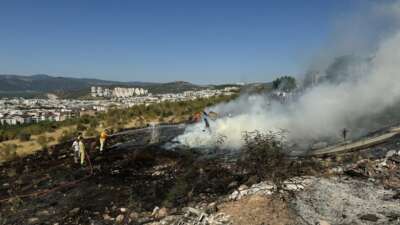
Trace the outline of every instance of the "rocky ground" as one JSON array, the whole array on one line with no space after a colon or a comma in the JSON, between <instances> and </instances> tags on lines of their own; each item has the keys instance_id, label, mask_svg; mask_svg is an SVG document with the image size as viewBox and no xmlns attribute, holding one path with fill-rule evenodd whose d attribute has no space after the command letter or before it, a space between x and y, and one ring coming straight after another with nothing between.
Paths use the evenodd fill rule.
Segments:
<instances>
[{"instance_id":1,"label":"rocky ground","mask_svg":"<svg viewBox=\"0 0 400 225\"><path fill-rule=\"evenodd\" d=\"M205 225L230 224L235 225L290 224L400 224L400 157L396 154L400 147L400 138L396 137L384 144L357 152L313 158L294 160L299 164L311 160L322 166L316 171L307 166L300 167L297 174L279 186L269 181L262 181L247 175L233 162L224 158L208 156L195 150L183 149L168 151L159 147L182 131L183 127L171 126L158 131L157 140L151 137L152 130L143 130L124 133L112 138L105 153L99 154L95 148L94 140L87 140L91 161L84 167L74 164L69 143L56 146L31 156L3 164L0 168L0 225L5 224L91 224L95 225L120 224L185 225L200 224Z\"/></svg>"}]
</instances>

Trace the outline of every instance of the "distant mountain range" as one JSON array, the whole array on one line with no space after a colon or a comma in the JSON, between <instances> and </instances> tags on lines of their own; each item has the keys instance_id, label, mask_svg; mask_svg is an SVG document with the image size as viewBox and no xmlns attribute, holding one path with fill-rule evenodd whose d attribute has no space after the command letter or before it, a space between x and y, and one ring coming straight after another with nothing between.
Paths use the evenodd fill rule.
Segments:
<instances>
[{"instance_id":1,"label":"distant mountain range","mask_svg":"<svg viewBox=\"0 0 400 225\"><path fill-rule=\"evenodd\" d=\"M158 94L159 93L174 93L189 90L196 90L204 88L204 87L192 84L188 82L180 81L168 83L133 82L128 82L110 81L97 79L77 78L51 76L43 74L39 74L30 76L12 75L0 75L0 96L15 96L36 95L40 95L48 93L51 93L59 95L68 95L72 93L80 93L79 95L89 92L91 86L116 87L114 86L135 87L142 87L147 89L152 93Z\"/></svg>"}]
</instances>

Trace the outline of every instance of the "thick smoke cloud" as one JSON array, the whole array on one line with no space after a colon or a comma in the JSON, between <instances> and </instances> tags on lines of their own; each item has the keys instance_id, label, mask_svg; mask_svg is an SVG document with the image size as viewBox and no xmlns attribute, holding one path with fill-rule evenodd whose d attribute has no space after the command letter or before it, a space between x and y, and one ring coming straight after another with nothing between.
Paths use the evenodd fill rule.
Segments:
<instances>
[{"instance_id":1,"label":"thick smoke cloud","mask_svg":"<svg viewBox=\"0 0 400 225\"><path fill-rule=\"evenodd\" d=\"M301 94L293 101L287 104L276 102L263 95L251 96L244 96L233 102L219 105L210 109L224 115L232 114L229 116L224 116L211 123L211 132L203 130L205 125L199 124L188 127L185 133L176 139L183 144L193 147L210 146L214 145L221 136L226 137L222 147L237 149L243 144L242 136L243 132L256 130L263 131L278 130L283 129L288 131L287 136L289 141L306 147L317 140L334 140L340 138L340 133L343 128L349 128L354 137L366 131L369 127L357 127L357 121L376 115L400 102L400 29L391 28L390 34L385 31L384 38L380 39L373 49L361 56L351 55L337 57L327 66L319 70L321 74L321 79L316 85L303 89ZM390 18L395 20L394 25L400 17L400 4L380 6L376 9L386 20Z\"/></svg>"}]
</instances>

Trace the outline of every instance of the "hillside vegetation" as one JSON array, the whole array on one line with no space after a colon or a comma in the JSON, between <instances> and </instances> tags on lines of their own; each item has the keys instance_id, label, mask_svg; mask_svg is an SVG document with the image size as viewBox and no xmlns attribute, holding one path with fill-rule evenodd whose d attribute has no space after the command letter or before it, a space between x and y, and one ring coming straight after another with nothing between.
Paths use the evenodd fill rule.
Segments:
<instances>
[{"instance_id":1,"label":"hillside vegetation","mask_svg":"<svg viewBox=\"0 0 400 225\"><path fill-rule=\"evenodd\" d=\"M219 96L205 99L199 99L183 102L165 102L157 104L146 105L140 105L124 109L111 108L107 113L99 113L95 116L84 116L60 122L55 122L47 121L34 124L14 126L0 126L0 161L21 155L25 155L54 144L67 141L76 136L79 132L83 133L86 137L96 137L102 129L109 128L113 133L124 129L142 127L147 126L149 122L168 123L178 123L190 120L192 115L196 112L202 111L205 108L235 98L235 96Z\"/></svg>"}]
</instances>

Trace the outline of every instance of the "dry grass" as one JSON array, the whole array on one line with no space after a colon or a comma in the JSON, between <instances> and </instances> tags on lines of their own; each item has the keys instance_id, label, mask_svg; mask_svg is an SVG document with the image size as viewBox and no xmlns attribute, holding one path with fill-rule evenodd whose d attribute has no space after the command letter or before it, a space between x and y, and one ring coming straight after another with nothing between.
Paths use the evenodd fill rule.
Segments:
<instances>
[{"instance_id":1,"label":"dry grass","mask_svg":"<svg viewBox=\"0 0 400 225\"><path fill-rule=\"evenodd\" d=\"M49 142L47 145L48 146L54 145L58 143L58 139L62 136L63 132L67 130L76 129L76 126L70 126L64 127L58 129L53 132L47 132L43 134L39 135L32 135L30 140L24 142L17 139L2 142L0 145L15 144L17 147L16 151L17 155L21 157L29 155L35 153L43 148L38 144L37 140L39 136L44 136L48 138L51 137L54 141ZM132 119L129 123L124 124L123 128L128 129L132 129L138 127L143 126L138 119ZM171 122L176 123L184 121L185 118L170 117L165 119L166 122ZM104 128L97 127L95 130L100 134L100 133ZM153 121L157 121L160 119L155 119L151 121L144 121L145 124ZM0 157L0 162L5 160Z\"/></svg>"},{"instance_id":2,"label":"dry grass","mask_svg":"<svg viewBox=\"0 0 400 225\"><path fill-rule=\"evenodd\" d=\"M16 151L17 155L21 157L29 155L41 150L43 148L38 144L37 140L39 136L44 136L48 138L51 137L55 141L51 141L46 145L49 146L54 145L58 143L58 139L62 136L63 132L66 131L71 130L76 128L76 126L69 126L67 127L63 127L58 129L53 132L47 132L43 134L39 135L32 135L30 140L28 141L21 141L18 139L11 140L2 142L0 145L13 144L17 145L17 149ZM124 128L133 128L137 126L137 120L133 120L129 123L125 124ZM95 129L99 134L103 129L103 128L98 127ZM4 160L0 158L0 161Z\"/></svg>"},{"instance_id":3,"label":"dry grass","mask_svg":"<svg viewBox=\"0 0 400 225\"><path fill-rule=\"evenodd\" d=\"M129 122L125 124L124 123L124 128L133 128L139 126L139 124L138 120L134 119L135 120L132 120Z\"/></svg>"},{"instance_id":4,"label":"dry grass","mask_svg":"<svg viewBox=\"0 0 400 225\"><path fill-rule=\"evenodd\" d=\"M64 130L74 129L76 127L72 126L68 126L70 127L65 127L58 129L53 132L47 132L43 134L39 135L32 135L30 140L29 141L25 141L23 142L17 139L7 141L0 143L5 145L8 144L13 144L17 145L17 147L16 152L18 156L24 156L35 153L37 151L41 150L42 148L37 142L38 137L41 136L49 137L53 137L54 141L48 142L48 146L56 144L58 139L62 134ZM0 157L0 161L3 160Z\"/></svg>"}]
</instances>

